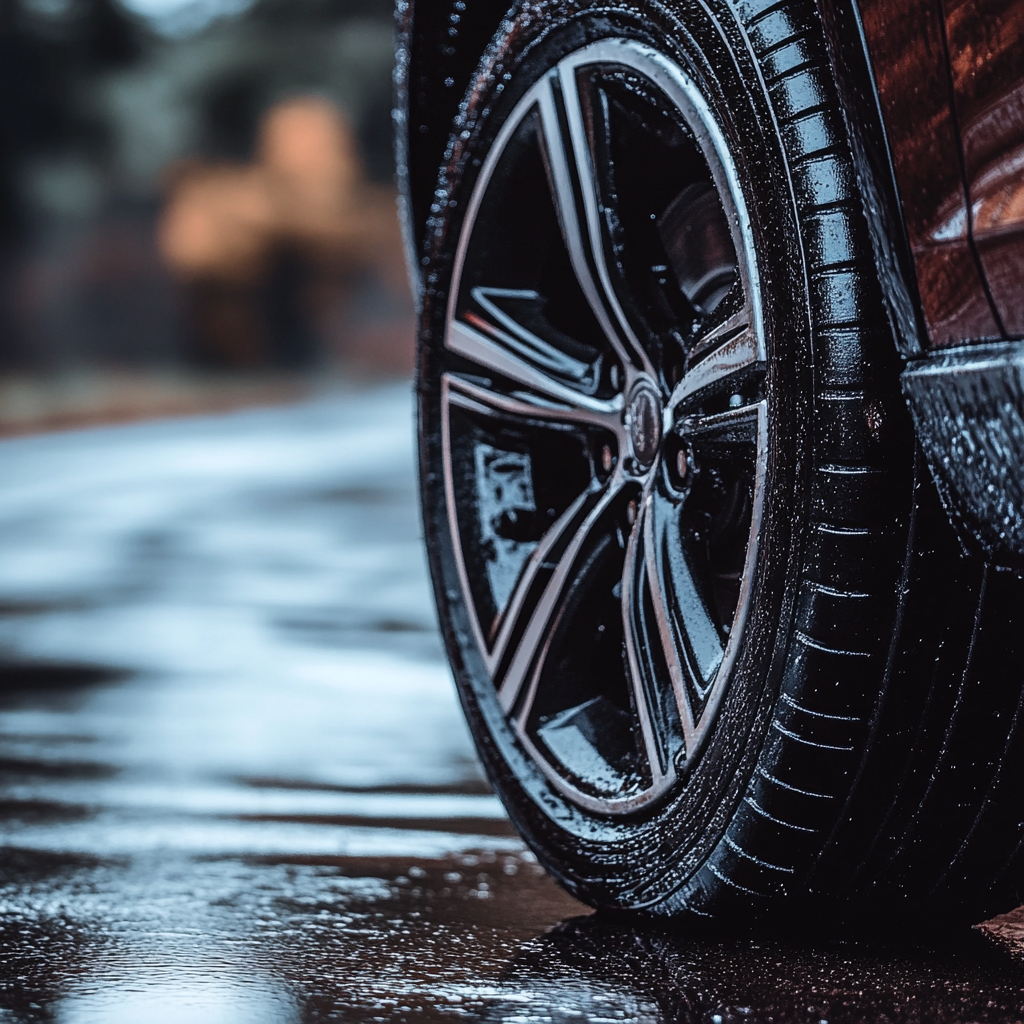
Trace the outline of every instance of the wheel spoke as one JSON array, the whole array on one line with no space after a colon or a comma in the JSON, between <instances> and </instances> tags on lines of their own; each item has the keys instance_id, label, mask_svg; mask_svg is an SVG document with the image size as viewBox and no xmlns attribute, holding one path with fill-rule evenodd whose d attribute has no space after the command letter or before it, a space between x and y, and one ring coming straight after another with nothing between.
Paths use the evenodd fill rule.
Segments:
<instances>
[{"instance_id":1,"label":"wheel spoke","mask_svg":"<svg viewBox=\"0 0 1024 1024\"><path fill-rule=\"evenodd\" d=\"M600 214L600 199L575 76L573 70L562 68L556 78L550 75L539 99L544 148L552 193L563 237L575 276L598 322L621 361L655 376L650 360L627 320L611 282L607 260Z\"/></svg>"},{"instance_id":2,"label":"wheel spoke","mask_svg":"<svg viewBox=\"0 0 1024 1024\"><path fill-rule=\"evenodd\" d=\"M681 716L687 757L693 757L704 738L723 694L722 682L727 679L739 650L738 641L744 627L758 546L758 527L763 511L767 441L767 403L763 400L710 415L695 414L678 418L675 429L700 453L721 452L746 447L751 453L754 470L750 494L750 524L732 620L727 623L728 640L724 643L712 618L708 594L699 586L681 524L678 502L666 500L652 518L661 530L655 548L662 568L652 578L672 588L655 607L674 611L667 618L676 631L677 645L683 656L678 676L670 659L669 666Z\"/></svg>"},{"instance_id":3,"label":"wheel spoke","mask_svg":"<svg viewBox=\"0 0 1024 1024\"><path fill-rule=\"evenodd\" d=\"M720 413L706 414L692 414L679 417L676 422L675 429L678 434L696 442L707 441L719 444L749 444L758 441L763 420L765 403L761 401L729 409Z\"/></svg>"},{"instance_id":4,"label":"wheel spoke","mask_svg":"<svg viewBox=\"0 0 1024 1024\"><path fill-rule=\"evenodd\" d=\"M451 320L447 334L447 348L481 367L511 379L529 388L545 399L554 404L554 408L575 409L581 412L587 411L603 418L621 406L621 396L606 401L588 396L562 383L529 362L507 344L500 334L489 334L461 320Z\"/></svg>"},{"instance_id":5,"label":"wheel spoke","mask_svg":"<svg viewBox=\"0 0 1024 1024\"><path fill-rule=\"evenodd\" d=\"M651 541L651 497L649 493L642 502L627 544L622 577L622 611L624 639L632 693L645 753L653 779L657 781L671 765L666 724L658 706L657 678L647 653L650 631L643 599L648 587L654 608L659 642L674 680L679 671L678 665L673 669L676 658L670 635L663 629L664 609L659 610L659 592L651 575L650 561Z\"/></svg>"},{"instance_id":6,"label":"wheel spoke","mask_svg":"<svg viewBox=\"0 0 1024 1024\"><path fill-rule=\"evenodd\" d=\"M725 390L731 386L738 386L745 378L766 365L763 345L752 325L752 318L747 310L741 310L698 340L691 350L691 359L695 356L700 357L691 364L673 391L668 408L673 411L690 403L700 396Z\"/></svg>"},{"instance_id":7,"label":"wheel spoke","mask_svg":"<svg viewBox=\"0 0 1024 1024\"><path fill-rule=\"evenodd\" d=\"M572 392L557 399L550 397L550 391L537 394L521 391L501 392L492 387L485 387L466 377L455 373L445 373L443 379L449 402L472 412L489 417L518 417L527 419L595 426L616 433L621 432L621 395L607 401L592 399Z\"/></svg>"},{"instance_id":8,"label":"wheel spoke","mask_svg":"<svg viewBox=\"0 0 1024 1024\"><path fill-rule=\"evenodd\" d=\"M682 723L687 756L692 756L696 744L703 707L723 662L724 646L718 630L709 612L707 598L696 583L689 555L679 527L679 506L662 498L652 502L647 548L647 569L659 632Z\"/></svg>"},{"instance_id":9,"label":"wheel spoke","mask_svg":"<svg viewBox=\"0 0 1024 1024\"><path fill-rule=\"evenodd\" d=\"M503 662L509 662L498 686L499 699L506 712L510 712L521 694L524 683L532 674L533 684L518 714L521 723L526 721L530 711L539 673L538 656L548 639L564 593L573 578L573 570L584 547L620 492L622 486L613 479L608 485L585 492L574 502L541 539L526 565L500 624L496 641L488 659L492 676L496 676ZM542 573L551 574L534 604L529 600Z\"/></svg>"}]
</instances>

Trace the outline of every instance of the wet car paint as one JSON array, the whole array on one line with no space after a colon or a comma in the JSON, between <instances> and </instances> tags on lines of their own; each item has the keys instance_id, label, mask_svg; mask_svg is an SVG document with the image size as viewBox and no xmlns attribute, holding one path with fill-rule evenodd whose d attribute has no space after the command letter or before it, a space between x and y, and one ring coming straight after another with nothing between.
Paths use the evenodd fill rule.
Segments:
<instances>
[{"instance_id":1,"label":"wet car paint","mask_svg":"<svg viewBox=\"0 0 1024 1024\"><path fill-rule=\"evenodd\" d=\"M938 4L909 0L887 3L880 0L863 0L860 5L898 186L902 213L914 261L928 348L961 344L965 339L998 337L1000 330L987 297L982 269L974 256L968 229L970 220L961 169L960 146L953 103L948 84L949 75L942 6Z\"/></svg>"},{"instance_id":2,"label":"wet car paint","mask_svg":"<svg viewBox=\"0 0 1024 1024\"><path fill-rule=\"evenodd\" d=\"M592 914L557 888L522 846L479 772L437 639L414 506L410 393L398 386L275 410L23 439L0 444L0 949L0 1022L235 1022L454 1020L550 1021L1012 1021L1024 1014L1024 970L1014 958L1021 923L1013 915L994 926L1004 949L969 934L955 947L919 952L853 944L706 939Z\"/></svg>"},{"instance_id":3,"label":"wet car paint","mask_svg":"<svg viewBox=\"0 0 1024 1024\"><path fill-rule=\"evenodd\" d=\"M1019 337L1024 333L1024 309L1020 300L1020 270L1024 252L1024 186L1021 181L1021 166L1024 150L1024 5L1012 0L947 0L943 3L948 40L951 75L967 190L971 205L971 233L1004 336Z\"/></svg>"}]
</instances>

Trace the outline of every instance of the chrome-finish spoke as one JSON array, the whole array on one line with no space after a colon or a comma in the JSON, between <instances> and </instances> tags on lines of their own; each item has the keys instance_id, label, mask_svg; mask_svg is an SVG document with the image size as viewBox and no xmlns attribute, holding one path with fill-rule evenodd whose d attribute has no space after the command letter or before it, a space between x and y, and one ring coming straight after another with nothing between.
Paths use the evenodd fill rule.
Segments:
<instances>
[{"instance_id":1,"label":"chrome-finish spoke","mask_svg":"<svg viewBox=\"0 0 1024 1024\"><path fill-rule=\"evenodd\" d=\"M750 602L759 547L759 525L763 516L768 437L768 403L764 400L710 415L695 414L678 419L676 429L697 453L732 452L734 461L745 450L753 473L748 485L749 515L741 568L737 575L730 574L737 588L731 622L723 623L727 637L722 637L712 618L709 597L696 583L689 548L681 530L678 510L674 509L665 516L666 532L657 549L666 567L656 578L671 581L674 593L662 605L673 610L687 671L672 678L682 721L687 759L692 759L702 745L713 722L738 655Z\"/></svg>"},{"instance_id":2,"label":"chrome-finish spoke","mask_svg":"<svg viewBox=\"0 0 1024 1024\"><path fill-rule=\"evenodd\" d=\"M594 398L567 386L525 360L502 341L500 337L492 336L460 320L451 320L447 334L447 347L453 352L465 358L481 368L499 374L525 386L553 404L552 408L575 410L580 413L590 413L603 422L614 416L616 410L621 407L621 396L608 400Z\"/></svg>"},{"instance_id":3,"label":"chrome-finish spoke","mask_svg":"<svg viewBox=\"0 0 1024 1024\"><path fill-rule=\"evenodd\" d=\"M625 365L653 376L653 366L626 318L612 284L608 267L600 215L600 199L573 68L561 68L557 77L549 75L539 99L545 153L552 193L562 233L574 272L589 305L617 356Z\"/></svg>"},{"instance_id":4,"label":"chrome-finish spoke","mask_svg":"<svg viewBox=\"0 0 1024 1024\"><path fill-rule=\"evenodd\" d=\"M745 303L743 307L719 322L715 322L709 325L699 334L690 347L687 357L688 367L692 367L711 350L727 340L744 331L749 331L752 317L750 310Z\"/></svg>"},{"instance_id":5,"label":"chrome-finish spoke","mask_svg":"<svg viewBox=\"0 0 1024 1024\"><path fill-rule=\"evenodd\" d=\"M674 389L668 405L670 413L683 408L705 396L741 386L745 380L765 366L764 344L752 326L750 314L744 310L731 317L699 340L691 351L695 353L707 353L690 365Z\"/></svg>"},{"instance_id":6,"label":"chrome-finish spoke","mask_svg":"<svg viewBox=\"0 0 1024 1024\"><path fill-rule=\"evenodd\" d=\"M709 612L706 597L698 588L679 527L679 505L661 498L652 502L647 543L647 569L660 638L681 720L687 757L693 756L699 743L703 705L716 679L723 660L724 648L718 629Z\"/></svg>"},{"instance_id":7,"label":"chrome-finish spoke","mask_svg":"<svg viewBox=\"0 0 1024 1024\"><path fill-rule=\"evenodd\" d=\"M718 443L737 443L748 444L757 442L761 423L765 410L765 402L759 401L715 413L707 414L698 413L678 417L675 424L676 433L697 443L702 440L711 441Z\"/></svg>"},{"instance_id":8,"label":"chrome-finish spoke","mask_svg":"<svg viewBox=\"0 0 1024 1024\"><path fill-rule=\"evenodd\" d=\"M607 486L582 494L544 536L525 567L502 622L489 658L492 675L497 675L508 654L508 663L498 683L498 697L505 711L510 713L519 699L526 681L532 675L533 682L517 714L520 725L528 719L537 682L538 656L547 640L581 552L621 491L621 482L613 480ZM549 577L534 604L528 601L542 573L550 573ZM509 650L515 638L515 649Z\"/></svg>"},{"instance_id":9,"label":"chrome-finish spoke","mask_svg":"<svg viewBox=\"0 0 1024 1024\"><path fill-rule=\"evenodd\" d=\"M633 699L641 734L643 748L654 785L672 767L672 760L664 721L658 706L657 693L659 683L646 652L652 625L657 633L657 639L674 679L679 670L672 637L664 630L665 610L661 603L662 594L655 571L652 576L652 494L648 493L641 502L637 519L628 539L623 568L621 601L625 650ZM650 625L646 620L645 597L649 592L656 622Z\"/></svg>"},{"instance_id":10,"label":"chrome-finish spoke","mask_svg":"<svg viewBox=\"0 0 1024 1024\"><path fill-rule=\"evenodd\" d=\"M617 434L621 429L621 396L607 402L595 401L569 403L522 391L512 391L506 394L493 388L488 388L462 375L448 372L443 378L448 390L449 400L452 404L484 416L509 417L598 427Z\"/></svg>"}]
</instances>

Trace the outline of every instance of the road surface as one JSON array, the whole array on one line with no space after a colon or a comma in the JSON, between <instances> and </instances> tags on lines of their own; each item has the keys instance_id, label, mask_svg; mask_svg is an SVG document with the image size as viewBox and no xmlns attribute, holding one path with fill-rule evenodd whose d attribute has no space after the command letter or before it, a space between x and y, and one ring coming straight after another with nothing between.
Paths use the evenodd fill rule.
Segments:
<instances>
[{"instance_id":1,"label":"road surface","mask_svg":"<svg viewBox=\"0 0 1024 1024\"><path fill-rule=\"evenodd\" d=\"M0 1024L293 1024L324 1021L676 1021L701 1022L1017 1021L1024 1012L1024 969L985 939L940 952L702 940L593 915L554 886L515 835L478 769L437 638L416 518L409 388L391 385L275 409L16 439L0 445ZM1005 923L1005 949L1016 950L1017 925Z\"/></svg>"}]
</instances>

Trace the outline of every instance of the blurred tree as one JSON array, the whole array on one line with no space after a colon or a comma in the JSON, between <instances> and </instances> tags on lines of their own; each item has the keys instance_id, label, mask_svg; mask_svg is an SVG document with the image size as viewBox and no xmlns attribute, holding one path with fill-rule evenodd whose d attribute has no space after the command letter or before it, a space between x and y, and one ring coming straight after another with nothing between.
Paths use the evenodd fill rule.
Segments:
<instances>
[{"instance_id":1,"label":"blurred tree","mask_svg":"<svg viewBox=\"0 0 1024 1024\"><path fill-rule=\"evenodd\" d=\"M27 244L33 216L27 170L34 158L86 154L89 159L101 161L110 153L110 133L90 103L90 84L98 73L127 66L140 58L145 49L145 28L113 0L0 0L0 363L13 364L31 362L31 354L20 339L13 292L18 253Z\"/></svg>"}]
</instances>

